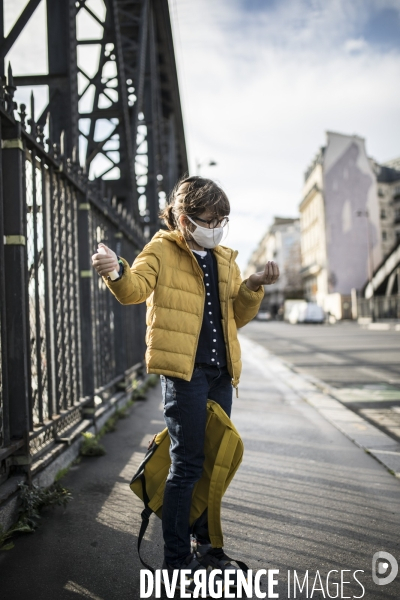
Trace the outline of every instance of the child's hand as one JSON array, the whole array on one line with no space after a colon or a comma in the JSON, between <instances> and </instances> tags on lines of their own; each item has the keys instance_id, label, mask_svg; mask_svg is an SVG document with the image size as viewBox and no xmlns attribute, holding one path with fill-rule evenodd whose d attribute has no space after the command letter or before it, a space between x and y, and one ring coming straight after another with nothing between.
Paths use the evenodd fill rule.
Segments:
<instances>
[{"instance_id":1,"label":"child's hand","mask_svg":"<svg viewBox=\"0 0 400 600\"><path fill-rule=\"evenodd\" d=\"M119 271L119 265L118 261L117 256L114 251L109 248L103 243L99 243L97 247L105 249L106 253L96 253L92 255L92 264L94 268L95 268L99 275L106 276L114 270Z\"/></svg>"},{"instance_id":2,"label":"child's hand","mask_svg":"<svg viewBox=\"0 0 400 600\"><path fill-rule=\"evenodd\" d=\"M273 261L268 261L263 271L252 274L248 279L246 283L247 286L250 290L255 291L259 288L260 285L269 285L274 283L278 280L279 276L279 268L277 264Z\"/></svg>"}]
</instances>

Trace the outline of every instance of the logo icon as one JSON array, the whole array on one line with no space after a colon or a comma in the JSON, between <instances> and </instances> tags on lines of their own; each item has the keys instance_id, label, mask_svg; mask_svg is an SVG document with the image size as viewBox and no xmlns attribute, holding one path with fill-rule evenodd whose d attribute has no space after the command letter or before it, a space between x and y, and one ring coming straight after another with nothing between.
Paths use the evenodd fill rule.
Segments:
<instances>
[{"instance_id":1,"label":"logo icon","mask_svg":"<svg viewBox=\"0 0 400 600\"><path fill-rule=\"evenodd\" d=\"M396 559L389 553L384 551L379 551L374 554L372 560L372 576L374 583L381 586L386 585L392 582L396 577L398 573L398 563ZM382 575L386 575L383 578Z\"/></svg>"}]
</instances>

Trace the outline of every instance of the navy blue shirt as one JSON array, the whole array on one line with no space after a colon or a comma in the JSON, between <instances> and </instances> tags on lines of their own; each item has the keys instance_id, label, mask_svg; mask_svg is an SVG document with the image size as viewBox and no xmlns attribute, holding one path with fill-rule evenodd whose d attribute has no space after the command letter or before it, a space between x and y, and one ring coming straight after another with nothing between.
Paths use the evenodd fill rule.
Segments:
<instances>
[{"instance_id":1,"label":"navy blue shirt","mask_svg":"<svg viewBox=\"0 0 400 600\"><path fill-rule=\"evenodd\" d=\"M203 318L195 359L195 363L204 363L221 367L226 365L226 349L221 320L222 316L219 296L218 283L218 268L216 259L213 252L208 249L206 255L203 257L196 252L193 253L204 273L205 298L205 302Z\"/></svg>"},{"instance_id":2,"label":"navy blue shirt","mask_svg":"<svg viewBox=\"0 0 400 600\"><path fill-rule=\"evenodd\" d=\"M213 366L217 366L221 367L226 365L226 349L221 320L222 316L220 304L218 285L218 270L216 258L211 250L207 250L204 258L194 251L193 253L204 273L205 298L205 302L203 318L195 359L195 363L205 363ZM122 277L124 267L120 262L119 277Z\"/></svg>"}]
</instances>

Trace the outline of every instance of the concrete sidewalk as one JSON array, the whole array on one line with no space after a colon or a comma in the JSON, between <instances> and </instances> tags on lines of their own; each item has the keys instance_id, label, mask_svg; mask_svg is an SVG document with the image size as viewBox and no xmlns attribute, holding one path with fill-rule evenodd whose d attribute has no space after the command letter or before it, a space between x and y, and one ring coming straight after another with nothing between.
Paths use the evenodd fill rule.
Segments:
<instances>
[{"instance_id":1,"label":"concrete sidewalk","mask_svg":"<svg viewBox=\"0 0 400 600\"><path fill-rule=\"evenodd\" d=\"M253 569L279 569L277 590L280 598L294 597L292 582L290 597L287 589L288 569L293 583L293 569L302 582L307 569L309 574L309 592L297 593L297 598L327 598L326 575L331 570L345 570L343 590L338 597L361 597L371 599L400 599L400 575L386 587L374 584L371 577L371 564L374 553L384 550L400 560L400 482L372 457L360 449L293 390L283 385L263 362L251 360L250 353L245 351L238 399L234 398L232 418L242 436L245 447L244 460L224 499L222 513L226 551L230 556L242 559ZM136 550L136 538L140 524L141 503L129 489L129 482L147 448L147 443L155 433L164 428L159 385L149 391L148 401L135 403L127 419L119 421L117 431L102 438L108 454L98 458L84 458L61 482L73 492L74 499L66 509L48 510L37 533L17 538L13 551L0 553L0 597L12 600L135 600L139 598L139 580L140 564ZM156 568L160 568L162 561L161 522L153 515L143 546L144 559ZM332 572L329 592L334 598L336 574ZM352 575L355 570L364 570L355 575L365 588L365 594ZM267 592L266 579L262 577L262 589ZM318 570L324 591L318 579Z\"/></svg>"}]
</instances>

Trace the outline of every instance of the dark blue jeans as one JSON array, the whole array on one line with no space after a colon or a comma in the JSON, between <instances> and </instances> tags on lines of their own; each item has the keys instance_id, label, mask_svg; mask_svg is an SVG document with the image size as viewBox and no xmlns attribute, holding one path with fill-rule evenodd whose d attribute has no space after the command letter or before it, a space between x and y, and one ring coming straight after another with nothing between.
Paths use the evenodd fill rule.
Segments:
<instances>
[{"instance_id":1,"label":"dark blue jeans","mask_svg":"<svg viewBox=\"0 0 400 600\"><path fill-rule=\"evenodd\" d=\"M192 494L195 483L201 478L204 459L204 444L206 421L206 404L208 399L216 401L230 417L232 402L232 390L231 377L226 367L202 365L195 367L191 381L161 375L161 381L164 409L164 415L171 441L170 447L171 465L165 487L162 514L165 559L168 564L175 567L179 566L190 553L190 531L189 520Z\"/></svg>"}]
</instances>

